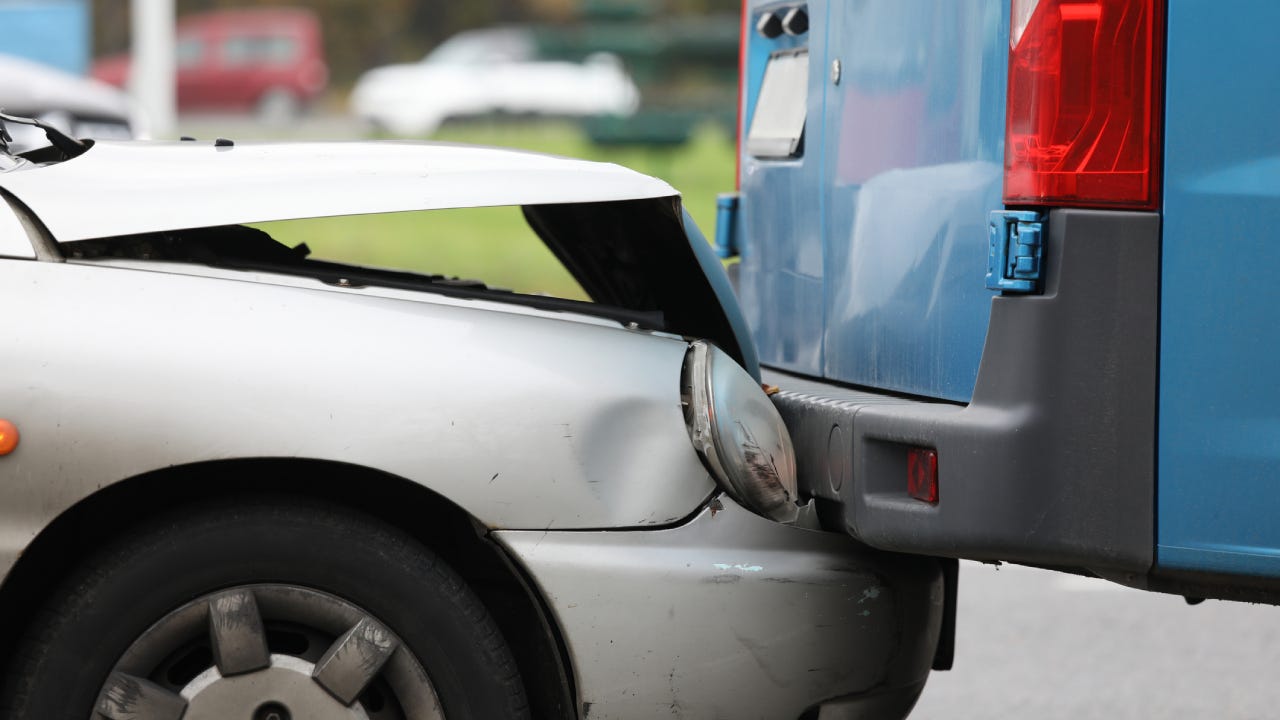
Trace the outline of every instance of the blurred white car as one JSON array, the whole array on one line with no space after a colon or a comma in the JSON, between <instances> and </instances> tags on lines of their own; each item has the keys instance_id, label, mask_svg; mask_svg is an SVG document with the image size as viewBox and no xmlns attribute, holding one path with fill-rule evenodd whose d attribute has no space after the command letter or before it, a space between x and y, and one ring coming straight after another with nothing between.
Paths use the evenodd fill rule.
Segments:
<instances>
[{"instance_id":1,"label":"blurred white car","mask_svg":"<svg viewBox=\"0 0 1280 720\"><path fill-rule=\"evenodd\" d=\"M140 114L134 111L126 94L118 89L99 81L74 75L52 67L15 56L0 54L0 110L10 114L37 118L74 137L104 139L126 139L146 136L145 123ZM14 139L11 145L12 152L20 152L48 144L42 131L30 126L13 125L8 128Z\"/></svg>"},{"instance_id":2,"label":"blurred white car","mask_svg":"<svg viewBox=\"0 0 1280 720\"><path fill-rule=\"evenodd\" d=\"M639 91L617 57L606 53L595 53L583 62L539 59L532 31L520 28L498 28L463 32L446 41L419 63L384 66L365 73L356 83L351 100L353 112L374 127L402 135L430 134L447 118L497 112L573 116L633 114L639 102Z\"/></svg>"}]
</instances>

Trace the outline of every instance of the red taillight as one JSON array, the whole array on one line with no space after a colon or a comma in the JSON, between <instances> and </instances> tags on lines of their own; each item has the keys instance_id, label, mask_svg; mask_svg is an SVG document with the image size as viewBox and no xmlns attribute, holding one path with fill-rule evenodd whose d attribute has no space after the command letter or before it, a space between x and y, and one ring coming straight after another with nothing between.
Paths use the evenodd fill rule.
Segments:
<instances>
[{"instance_id":1,"label":"red taillight","mask_svg":"<svg viewBox=\"0 0 1280 720\"><path fill-rule=\"evenodd\" d=\"M938 503L938 458L935 450L922 448L912 448L907 451L907 486L908 494L912 497L930 503Z\"/></svg>"},{"instance_id":2,"label":"red taillight","mask_svg":"<svg viewBox=\"0 0 1280 720\"><path fill-rule=\"evenodd\" d=\"M1157 206L1157 186L1160 151L1159 101L1161 78L1161 0L1013 0L1006 129L1004 200L1008 204L1095 206L1152 209Z\"/></svg>"},{"instance_id":3,"label":"red taillight","mask_svg":"<svg viewBox=\"0 0 1280 720\"><path fill-rule=\"evenodd\" d=\"M743 124L744 112L743 108L744 100L744 84L746 80L747 65L746 61L749 36L749 0L742 0L741 7L739 55L738 62L738 78L737 115L735 129L735 190L740 190L741 178L741 147L744 131Z\"/></svg>"}]
</instances>

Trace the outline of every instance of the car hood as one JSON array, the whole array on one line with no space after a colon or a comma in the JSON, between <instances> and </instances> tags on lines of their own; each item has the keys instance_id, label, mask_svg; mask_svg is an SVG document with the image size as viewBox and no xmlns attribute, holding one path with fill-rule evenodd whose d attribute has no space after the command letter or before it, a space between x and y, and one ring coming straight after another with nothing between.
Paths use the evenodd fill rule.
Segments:
<instances>
[{"instance_id":1,"label":"car hood","mask_svg":"<svg viewBox=\"0 0 1280 720\"><path fill-rule=\"evenodd\" d=\"M635 311L660 313L664 331L710 339L754 373L758 373L754 347L722 267L683 209L677 192L663 181L614 165L511 150L433 143L402 142L215 144L99 142L81 156L58 164L0 176L0 185L30 208L58 242L292 219L485 206L522 206L531 226L595 301Z\"/></svg>"},{"instance_id":2,"label":"car hood","mask_svg":"<svg viewBox=\"0 0 1280 720\"><path fill-rule=\"evenodd\" d=\"M454 208L611 201L679 196L677 191L663 181L614 165L504 149L420 142L240 143L218 146L214 143L176 142L139 143L101 141L83 154L68 161L4 177L0 184L32 208L59 242L181 229L293 219Z\"/></svg>"}]
</instances>

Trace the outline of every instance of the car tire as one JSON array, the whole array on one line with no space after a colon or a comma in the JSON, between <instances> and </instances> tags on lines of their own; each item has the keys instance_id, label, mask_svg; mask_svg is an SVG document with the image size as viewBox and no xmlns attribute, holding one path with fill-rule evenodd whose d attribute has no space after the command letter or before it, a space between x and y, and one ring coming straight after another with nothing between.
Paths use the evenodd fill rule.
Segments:
<instances>
[{"instance_id":1,"label":"car tire","mask_svg":"<svg viewBox=\"0 0 1280 720\"><path fill-rule=\"evenodd\" d=\"M256 114L259 120L268 124L281 125L288 123L301 115L303 107L300 98L291 90L285 87L271 87L264 91L257 101Z\"/></svg>"},{"instance_id":2,"label":"car tire","mask_svg":"<svg viewBox=\"0 0 1280 720\"><path fill-rule=\"evenodd\" d=\"M484 606L454 571L414 538L369 517L327 505L246 498L214 507L172 513L92 557L74 573L32 626L6 681L0 716L7 718L185 720L226 717L246 720L360 718L383 720L528 718L526 697L512 654Z\"/></svg>"}]
</instances>

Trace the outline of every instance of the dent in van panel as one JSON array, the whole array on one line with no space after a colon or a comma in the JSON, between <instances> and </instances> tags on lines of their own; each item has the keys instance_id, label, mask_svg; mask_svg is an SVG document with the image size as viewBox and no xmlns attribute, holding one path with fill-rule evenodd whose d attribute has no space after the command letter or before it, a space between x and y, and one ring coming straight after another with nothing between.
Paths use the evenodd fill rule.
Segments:
<instances>
[{"instance_id":1,"label":"dent in van panel","mask_svg":"<svg viewBox=\"0 0 1280 720\"><path fill-rule=\"evenodd\" d=\"M831 56L843 59L845 81L827 97L824 154L832 160L824 172L826 191L824 276L826 304L824 374L833 380L965 402L971 396L984 343L992 294L985 289L988 211L1002 208L1001 196L1005 85L1008 50L1008 6L1003 0L962 0L943 4L926 0L868 0L833 6L830 19Z\"/></svg>"},{"instance_id":2,"label":"dent in van panel","mask_svg":"<svg viewBox=\"0 0 1280 720\"><path fill-rule=\"evenodd\" d=\"M738 289L744 314L759 348L760 362L805 374L819 374L822 368L823 308L824 303L823 254L817 184L818 164L806 160L769 163L744 162L747 171L742 184L743 192L753 200L740 206L743 227L751 229L743 234Z\"/></svg>"},{"instance_id":3,"label":"dent in van panel","mask_svg":"<svg viewBox=\"0 0 1280 720\"><path fill-rule=\"evenodd\" d=\"M833 265L829 297L829 340L827 372L836 376L857 376L864 385L966 401L976 380L992 295L982 282L987 260L986 218L982 208L999 207L1002 173L1000 165L988 162L972 162L884 172L860 187L854 225L836 241L847 249Z\"/></svg>"}]
</instances>

